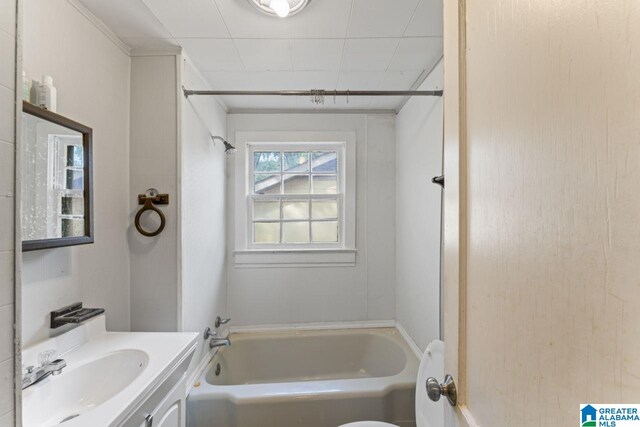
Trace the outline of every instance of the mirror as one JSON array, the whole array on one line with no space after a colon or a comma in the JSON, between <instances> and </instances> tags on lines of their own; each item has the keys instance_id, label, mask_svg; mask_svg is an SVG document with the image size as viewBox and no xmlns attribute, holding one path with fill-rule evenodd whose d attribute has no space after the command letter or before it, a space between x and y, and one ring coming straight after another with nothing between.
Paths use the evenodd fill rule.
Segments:
<instances>
[{"instance_id":1,"label":"mirror","mask_svg":"<svg viewBox=\"0 0 640 427\"><path fill-rule=\"evenodd\" d=\"M22 124L21 201L22 225L22 247L25 251L93 243L92 176L92 129L60 115L33 105L25 101L23 105Z\"/></svg>"}]
</instances>

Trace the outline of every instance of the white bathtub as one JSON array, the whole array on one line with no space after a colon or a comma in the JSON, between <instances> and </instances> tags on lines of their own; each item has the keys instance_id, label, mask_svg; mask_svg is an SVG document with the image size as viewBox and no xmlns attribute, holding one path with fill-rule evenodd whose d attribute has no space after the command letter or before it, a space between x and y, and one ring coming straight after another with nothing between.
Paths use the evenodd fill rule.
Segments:
<instances>
[{"instance_id":1,"label":"white bathtub","mask_svg":"<svg viewBox=\"0 0 640 427\"><path fill-rule=\"evenodd\" d=\"M390 422L402 426L415 426L414 396L416 379L419 362L396 329L354 329L348 330L237 334L231 336L232 345L219 351L206 368L187 400L187 423L189 427L334 427L349 422L361 420L374 420ZM216 375L218 364L221 371Z\"/></svg>"}]
</instances>

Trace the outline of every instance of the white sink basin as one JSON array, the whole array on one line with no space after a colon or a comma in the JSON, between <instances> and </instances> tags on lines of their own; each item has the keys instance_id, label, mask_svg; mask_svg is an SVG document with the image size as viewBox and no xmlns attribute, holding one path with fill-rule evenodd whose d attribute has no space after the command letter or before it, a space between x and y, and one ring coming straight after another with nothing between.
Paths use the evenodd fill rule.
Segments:
<instances>
[{"instance_id":1,"label":"white sink basin","mask_svg":"<svg viewBox=\"0 0 640 427\"><path fill-rule=\"evenodd\" d=\"M187 371L191 359L199 343L199 333L155 332L112 332L106 331L104 314L70 330L23 349L22 360L25 366L37 366L40 353L54 349L67 364L60 375L50 377L25 389L22 396L23 427L114 427L124 425L142 425L146 415L158 405L164 396L155 392L162 386L172 388Z\"/></svg>"},{"instance_id":2,"label":"white sink basin","mask_svg":"<svg viewBox=\"0 0 640 427\"><path fill-rule=\"evenodd\" d=\"M70 362L60 375L49 377L42 382L25 390L24 407L24 426L52 426L62 424L88 412L114 397L123 390L141 374L149 364L149 357L144 351L131 349L125 349L109 353L75 367Z\"/></svg>"}]
</instances>

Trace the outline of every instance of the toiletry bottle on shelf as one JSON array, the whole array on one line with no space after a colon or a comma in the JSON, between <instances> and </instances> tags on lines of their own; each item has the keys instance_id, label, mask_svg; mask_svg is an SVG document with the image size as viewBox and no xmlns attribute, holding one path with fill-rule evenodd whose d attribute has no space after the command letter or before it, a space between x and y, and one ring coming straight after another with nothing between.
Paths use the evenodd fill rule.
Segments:
<instances>
[{"instance_id":1,"label":"toiletry bottle on shelf","mask_svg":"<svg viewBox=\"0 0 640 427\"><path fill-rule=\"evenodd\" d=\"M41 107L49 110L55 113L57 108L56 101L57 94L56 89L53 85L53 78L45 74L39 87L37 92L38 96L37 105Z\"/></svg>"},{"instance_id":2,"label":"toiletry bottle on shelf","mask_svg":"<svg viewBox=\"0 0 640 427\"><path fill-rule=\"evenodd\" d=\"M31 80L27 78L26 73L24 70L22 73L22 96L23 100L28 101L30 102L31 98Z\"/></svg>"},{"instance_id":3,"label":"toiletry bottle on shelf","mask_svg":"<svg viewBox=\"0 0 640 427\"><path fill-rule=\"evenodd\" d=\"M30 93L29 102L35 105L38 105L38 94L40 83L40 82L34 79L32 81L31 79Z\"/></svg>"}]
</instances>

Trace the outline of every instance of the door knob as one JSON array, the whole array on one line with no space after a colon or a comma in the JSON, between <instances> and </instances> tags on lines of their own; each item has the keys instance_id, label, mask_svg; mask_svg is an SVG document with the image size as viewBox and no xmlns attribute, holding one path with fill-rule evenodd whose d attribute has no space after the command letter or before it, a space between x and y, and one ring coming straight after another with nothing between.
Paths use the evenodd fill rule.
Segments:
<instances>
[{"instance_id":1,"label":"door knob","mask_svg":"<svg viewBox=\"0 0 640 427\"><path fill-rule=\"evenodd\" d=\"M446 375L444 383L440 384L435 378L429 377L426 382L426 388L428 397L434 402L439 400L442 395L444 395L452 406L456 406L457 402L457 392L456 388L455 383L451 375Z\"/></svg>"}]
</instances>

